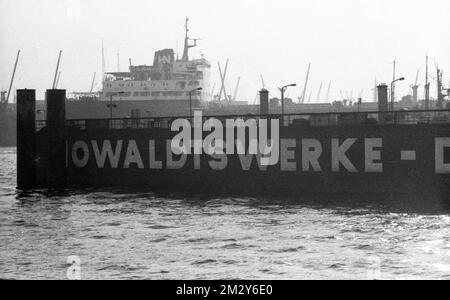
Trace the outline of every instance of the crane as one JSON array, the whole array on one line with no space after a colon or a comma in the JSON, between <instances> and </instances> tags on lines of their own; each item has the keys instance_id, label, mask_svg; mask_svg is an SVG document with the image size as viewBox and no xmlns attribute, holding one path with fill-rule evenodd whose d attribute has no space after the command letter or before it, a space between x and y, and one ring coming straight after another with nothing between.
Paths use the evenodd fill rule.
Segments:
<instances>
[{"instance_id":1,"label":"crane","mask_svg":"<svg viewBox=\"0 0 450 300\"><path fill-rule=\"evenodd\" d=\"M241 77L238 77L237 83L235 89L233 97L233 99L231 100L236 101L237 94L240 82Z\"/></svg>"},{"instance_id":2,"label":"crane","mask_svg":"<svg viewBox=\"0 0 450 300\"><path fill-rule=\"evenodd\" d=\"M328 87L326 97L326 103L330 102L329 101L330 92L331 88L331 82L330 80Z\"/></svg>"},{"instance_id":3,"label":"crane","mask_svg":"<svg viewBox=\"0 0 450 300\"><path fill-rule=\"evenodd\" d=\"M54 79L52 87L54 89L56 89L57 82L57 78L59 70L60 61L62 53L62 51L60 50L58 59L56 68L55 73Z\"/></svg>"},{"instance_id":4,"label":"crane","mask_svg":"<svg viewBox=\"0 0 450 300\"><path fill-rule=\"evenodd\" d=\"M301 103L304 103L305 99L305 96L308 82L310 71L311 63L309 63L307 71L305 83L301 99L300 98Z\"/></svg>"},{"instance_id":5,"label":"crane","mask_svg":"<svg viewBox=\"0 0 450 300\"><path fill-rule=\"evenodd\" d=\"M91 94L94 88L95 80L96 76L96 72L94 72L93 79L91 85L90 92Z\"/></svg>"},{"instance_id":6,"label":"crane","mask_svg":"<svg viewBox=\"0 0 450 300\"><path fill-rule=\"evenodd\" d=\"M57 89L60 79L61 75L61 71L59 71L58 74L55 86L55 89Z\"/></svg>"},{"instance_id":7,"label":"crane","mask_svg":"<svg viewBox=\"0 0 450 300\"><path fill-rule=\"evenodd\" d=\"M260 76L262 84L262 88L265 89L265 82L263 77L261 73Z\"/></svg>"},{"instance_id":8,"label":"crane","mask_svg":"<svg viewBox=\"0 0 450 300\"><path fill-rule=\"evenodd\" d=\"M6 100L6 103L8 103L14 79L16 71L19 58L20 54L20 50L18 50L18 51L14 67L12 76L9 87Z\"/></svg>"},{"instance_id":9,"label":"crane","mask_svg":"<svg viewBox=\"0 0 450 300\"><path fill-rule=\"evenodd\" d=\"M320 98L323 84L321 81L317 96L317 98L316 102L318 103L320 102Z\"/></svg>"},{"instance_id":10,"label":"crane","mask_svg":"<svg viewBox=\"0 0 450 300\"><path fill-rule=\"evenodd\" d=\"M214 83L212 89L211 88L211 93L210 93L213 100L214 98L214 94L216 83Z\"/></svg>"},{"instance_id":11,"label":"crane","mask_svg":"<svg viewBox=\"0 0 450 300\"><path fill-rule=\"evenodd\" d=\"M219 101L221 100L222 92L224 93L225 99L227 99L227 96L225 86L225 81L228 67L229 59L227 59L225 67L223 74L222 71L221 67L220 62L218 62L218 66L221 80L221 86L219 96Z\"/></svg>"},{"instance_id":12,"label":"crane","mask_svg":"<svg viewBox=\"0 0 450 300\"><path fill-rule=\"evenodd\" d=\"M414 86L418 86L418 81L420 69L418 69L416 75L415 82Z\"/></svg>"}]
</instances>

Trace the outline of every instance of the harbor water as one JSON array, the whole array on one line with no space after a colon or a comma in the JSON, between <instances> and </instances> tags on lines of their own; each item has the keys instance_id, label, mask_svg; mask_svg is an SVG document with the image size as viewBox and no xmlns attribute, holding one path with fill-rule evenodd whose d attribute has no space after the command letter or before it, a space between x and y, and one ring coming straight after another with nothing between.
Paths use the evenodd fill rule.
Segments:
<instances>
[{"instance_id":1,"label":"harbor water","mask_svg":"<svg viewBox=\"0 0 450 300\"><path fill-rule=\"evenodd\" d=\"M16 190L16 148L0 148L0 278L5 279L277 279L450 279L450 218L448 214L419 214L396 212L374 207L357 208L305 205L291 199L222 198L195 195L109 190L82 190L53 194L38 192L19 194Z\"/></svg>"}]
</instances>

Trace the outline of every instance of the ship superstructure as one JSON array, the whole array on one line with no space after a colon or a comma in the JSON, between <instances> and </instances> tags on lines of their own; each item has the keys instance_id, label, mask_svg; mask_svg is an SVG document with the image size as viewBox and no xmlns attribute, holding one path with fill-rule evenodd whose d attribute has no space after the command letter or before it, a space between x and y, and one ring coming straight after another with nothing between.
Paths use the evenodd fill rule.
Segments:
<instances>
[{"instance_id":1,"label":"ship superstructure","mask_svg":"<svg viewBox=\"0 0 450 300\"><path fill-rule=\"evenodd\" d=\"M190 60L189 55L189 49L193 47L197 46L197 39L191 39L188 35L188 23L189 19L186 19L185 28L185 36L183 56L179 59L175 57L175 51L172 49L164 49L155 52L153 65L142 65L134 66L130 65L128 72L110 72L105 74L103 84L103 90L101 94L101 100L109 101L112 95L117 100L137 100L160 101L189 101L190 93L193 101L208 101L211 99L210 90L210 72L211 66L210 62L203 58ZM201 87L202 91L193 91Z\"/></svg>"}]
</instances>

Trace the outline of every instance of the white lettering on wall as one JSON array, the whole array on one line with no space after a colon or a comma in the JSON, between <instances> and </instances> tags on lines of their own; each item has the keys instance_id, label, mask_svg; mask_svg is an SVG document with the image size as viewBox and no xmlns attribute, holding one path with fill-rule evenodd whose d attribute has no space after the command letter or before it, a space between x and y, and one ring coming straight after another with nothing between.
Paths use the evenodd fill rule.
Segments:
<instances>
[{"instance_id":1,"label":"white lettering on wall","mask_svg":"<svg viewBox=\"0 0 450 300\"><path fill-rule=\"evenodd\" d=\"M112 168L117 168L119 163L120 156L123 142L122 140L118 140L116 144L115 151L113 151L110 140L105 140L103 143L101 152L100 152L97 141L93 140L91 142L96 162L98 168L104 168L107 156L108 157L111 167Z\"/></svg>"},{"instance_id":2,"label":"white lettering on wall","mask_svg":"<svg viewBox=\"0 0 450 300\"><path fill-rule=\"evenodd\" d=\"M75 166L79 168L84 168L87 164L89 160L89 151L87 143L83 141L77 141L73 144L72 149L72 160ZM81 158L78 155L80 151L82 153Z\"/></svg>"},{"instance_id":3,"label":"white lettering on wall","mask_svg":"<svg viewBox=\"0 0 450 300\"><path fill-rule=\"evenodd\" d=\"M435 172L438 174L446 174L450 173L450 163L445 163L444 156L444 149L446 148L450 148L450 138L448 137L442 137L438 138L435 138Z\"/></svg>"},{"instance_id":4,"label":"white lettering on wall","mask_svg":"<svg viewBox=\"0 0 450 300\"><path fill-rule=\"evenodd\" d=\"M309 171L311 165L315 172L320 172L321 168L318 160L320 157L322 153L322 146L320 142L316 139L302 139L302 170L305 171Z\"/></svg>"},{"instance_id":5,"label":"white lettering on wall","mask_svg":"<svg viewBox=\"0 0 450 300\"><path fill-rule=\"evenodd\" d=\"M181 159L177 160L174 160L173 156L175 155L172 151L173 147L172 149L171 141L167 139L166 152L166 159L167 169L169 169L174 170L183 168L186 163L187 159L187 154L183 153L179 155Z\"/></svg>"},{"instance_id":6,"label":"white lettering on wall","mask_svg":"<svg viewBox=\"0 0 450 300\"><path fill-rule=\"evenodd\" d=\"M141 156L136 143L135 140L130 140L128 144L128 146L125 158L124 164L124 168L129 168L131 164L135 164L137 165L139 169L143 169L144 167Z\"/></svg>"},{"instance_id":7,"label":"white lettering on wall","mask_svg":"<svg viewBox=\"0 0 450 300\"><path fill-rule=\"evenodd\" d=\"M295 154L296 140L294 139L281 139L280 142L280 167L282 171L296 171L297 169L297 165L296 161L292 161L295 159Z\"/></svg>"},{"instance_id":8,"label":"white lettering on wall","mask_svg":"<svg viewBox=\"0 0 450 300\"><path fill-rule=\"evenodd\" d=\"M149 165L150 169L162 169L162 162L156 160L156 153L155 140L149 140Z\"/></svg>"},{"instance_id":9,"label":"white lettering on wall","mask_svg":"<svg viewBox=\"0 0 450 300\"><path fill-rule=\"evenodd\" d=\"M344 141L340 146L339 143L339 139L332 139L332 171L335 172L339 172L340 167L341 163L345 168L347 171L356 173L358 171L355 167L345 154L349 149L355 142L357 139L353 138L349 138Z\"/></svg>"},{"instance_id":10,"label":"white lettering on wall","mask_svg":"<svg viewBox=\"0 0 450 300\"><path fill-rule=\"evenodd\" d=\"M374 148L381 148L382 146L382 139L380 138L366 138L365 141L365 172L370 173L379 173L383 172L383 164L380 162L378 163L374 161L380 161L381 159L381 150L377 150Z\"/></svg>"}]
</instances>

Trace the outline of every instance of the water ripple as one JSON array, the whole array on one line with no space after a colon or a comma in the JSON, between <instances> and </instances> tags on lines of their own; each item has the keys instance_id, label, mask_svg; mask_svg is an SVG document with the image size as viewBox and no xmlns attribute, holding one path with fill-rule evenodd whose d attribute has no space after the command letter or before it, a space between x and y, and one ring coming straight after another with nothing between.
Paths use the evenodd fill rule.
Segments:
<instances>
[{"instance_id":1,"label":"water ripple","mask_svg":"<svg viewBox=\"0 0 450 300\"><path fill-rule=\"evenodd\" d=\"M113 189L53 191L38 190L19 194L15 188L15 149L0 149L0 279L65 279L68 268L73 267L73 257L79 258L82 279L344 279L410 279L414 278L435 279L450 279L450 216L446 214L409 214L387 211L378 207L352 208L311 205L300 205L292 199L223 198L166 193L139 192Z\"/></svg>"}]
</instances>

